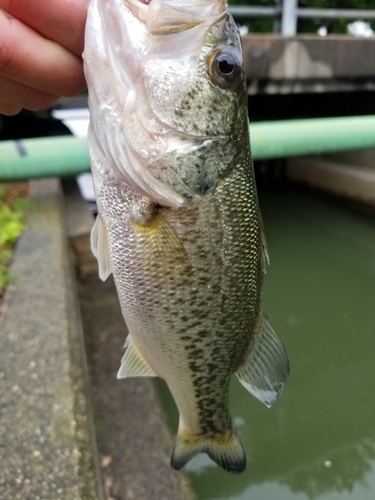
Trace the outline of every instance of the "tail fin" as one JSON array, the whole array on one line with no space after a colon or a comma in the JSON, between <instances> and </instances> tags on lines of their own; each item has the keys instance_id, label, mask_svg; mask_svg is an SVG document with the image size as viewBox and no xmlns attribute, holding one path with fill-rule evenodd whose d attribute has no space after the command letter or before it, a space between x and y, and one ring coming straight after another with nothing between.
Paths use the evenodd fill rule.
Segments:
<instances>
[{"instance_id":1,"label":"tail fin","mask_svg":"<svg viewBox=\"0 0 375 500\"><path fill-rule=\"evenodd\" d=\"M176 439L176 443L172 453L171 461L171 465L174 469L179 470L191 459L196 455L204 452L221 467L231 473L240 473L244 471L246 466L246 455L240 439L236 429L230 429L224 433L213 437L206 435L190 435L180 429Z\"/></svg>"}]
</instances>

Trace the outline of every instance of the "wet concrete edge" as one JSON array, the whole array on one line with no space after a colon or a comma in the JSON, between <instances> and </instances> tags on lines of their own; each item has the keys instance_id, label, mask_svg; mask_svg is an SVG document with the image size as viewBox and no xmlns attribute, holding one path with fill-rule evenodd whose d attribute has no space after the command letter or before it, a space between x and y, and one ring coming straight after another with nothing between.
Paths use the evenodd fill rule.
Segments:
<instances>
[{"instance_id":1,"label":"wet concrete edge","mask_svg":"<svg viewBox=\"0 0 375 500\"><path fill-rule=\"evenodd\" d=\"M87 259L89 218L80 212L88 209L85 203L74 204L74 210L63 197L59 180L32 181L30 191L36 207L28 214L28 228L18 242L12 267L13 280L8 287L0 322L0 500L28 499L69 500L109 499L110 492L103 485L105 475L116 469L119 490L115 497L142 500L192 500L195 496L187 476L172 470L169 465L169 456L173 445L171 432L155 386L150 380L130 380L121 385L113 375L122 354L125 329L114 286L109 281L109 292L116 316L112 327L119 332L113 344L110 373L103 374L112 392L105 395L109 397L109 405L101 404L101 415L109 416L120 415L113 431L111 443L101 440L101 425L106 425L96 409L104 388L90 385L84 345L88 338L84 339L75 272L71 261L78 262L69 245L74 241L84 245L83 267L91 289L93 276L97 279L96 263ZM80 218L82 226L69 242L66 224L72 224ZM98 440L104 448L114 453L113 463L108 466L106 450L100 449L100 457L97 446ZM112 409L110 396L116 393L121 403ZM95 374L101 376L103 364ZM112 425L109 417L105 423Z\"/></svg>"},{"instance_id":2,"label":"wet concrete edge","mask_svg":"<svg viewBox=\"0 0 375 500\"><path fill-rule=\"evenodd\" d=\"M94 218L88 212L88 205L84 203L74 183L64 181L63 185L67 210L69 232L77 273L77 281L84 332L97 441L108 500L192 500L196 498L190 480L184 472L176 472L170 466L170 457L173 446L173 439L168 419L153 380L148 378L117 380L117 373L124 350L124 343L127 331L112 276L103 283L98 276L97 262L92 254L90 246L90 233Z\"/></svg>"},{"instance_id":3,"label":"wet concrete edge","mask_svg":"<svg viewBox=\"0 0 375 500\"><path fill-rule=\"evenodd\" d=\"M80 316L67 243L64 206L59 180L31 182L30 196L35 202L35 207L28 215L28 229L21 237L17 245L11 271L14 278L7 290L0 325L0 495L1 500L20 499L104 499L90 406Z\"/></svg>"}]
</instances>

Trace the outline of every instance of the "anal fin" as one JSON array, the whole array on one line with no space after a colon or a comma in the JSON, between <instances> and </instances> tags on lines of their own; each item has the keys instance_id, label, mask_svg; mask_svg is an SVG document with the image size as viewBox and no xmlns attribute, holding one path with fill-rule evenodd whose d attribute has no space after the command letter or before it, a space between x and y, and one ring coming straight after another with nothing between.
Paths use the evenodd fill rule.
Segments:
<instances>
[{"instance_id":1,"label":"anal fin","mask_svg":"<svg viewBox=\"0 0 375 500\"><path fill-rule=\"evenodd\" d=\"M112 269L110 257L107 232L107 231L104 223L99 213L97 217L91 232L91 248L93 253L98 260L99 270L99 276L104 282L112 272Z\"/></svg>"},{"instance_id":2,"label":"anal fin","mask_svg":"<svg viewBox=\"0 0 375 500\"><path fill-rule=\"evenodd\" d=\"M134 344L129 334L128 336L125 345L126 350L122 359L120 368L117 377L118 379L130 377L151 376L149 377L156 376L155 373L143 357L140 352Z\"/></svg>"},{"instance_id":3,"label":"anal fin","mask_svg":"<svg viewBox=\"0 0 375 500\"><path fill-rule=\"evenodd\" d=\"M290 371L288 357L284 345L271 326L267 316L262 307L259 328L255 335L254 342L246 358L236 373L242 385L254 396L269 407L274 403L283 390L285 383Z\"/></svg>"}]
</instances>

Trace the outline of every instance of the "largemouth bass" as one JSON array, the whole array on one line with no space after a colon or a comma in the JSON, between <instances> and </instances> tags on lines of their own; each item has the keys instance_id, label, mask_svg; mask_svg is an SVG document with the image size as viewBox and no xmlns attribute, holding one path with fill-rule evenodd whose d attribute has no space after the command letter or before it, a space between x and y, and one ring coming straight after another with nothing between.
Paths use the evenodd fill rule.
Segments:
<instances>
[{"instance_id":1,"label":"largemouth bass","mask_svg":"<svg viewBox=\"0 0 375 500\"><path fill-rule=\"evenodd\" d=\"M112 271L129 333L118 377L157 376L165 379L178 407L180 417L178 433L171 460L172 467L180 470L196 453L205 452L222 467L231 472L242 472L246 464L246 455L227 408L230 377L235 373L243 385L258 399L270 407L282 390L289 371L288 359L284 347L268 321L261 303L262 278L267 258L251 158L247 112L247 97L240 36L224 0L91 0L87 20L84 62L89 91L90 124L88 138L93 176L99 214L92 233L92 246L99 263L100 277L105 280Z\"/></svg>"}]
</instances>

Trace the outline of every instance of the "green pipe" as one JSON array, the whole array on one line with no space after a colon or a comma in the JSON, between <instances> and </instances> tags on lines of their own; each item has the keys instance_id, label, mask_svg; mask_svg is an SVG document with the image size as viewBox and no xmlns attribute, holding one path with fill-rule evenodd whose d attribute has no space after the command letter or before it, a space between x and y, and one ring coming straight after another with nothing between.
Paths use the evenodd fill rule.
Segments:
<instances>
[{"instance_id":1,"label":"green pipe","mask_svg":"<svg viewBox=\"0 0 375 500\"><path fill-rule=\"evenodd\" d=\"M56 137L51 137L0 142L0 181L6 181L21 180L56 176L60 177L74 176L90 170L87 142L86 138L76 138L72 136L60 136Z\"/></svg>"},{"instance_id":2,"label":"green pipe","mask_svg":"<svg viewBox=\"0 0 375 500\"><path fill-rule=\"evenodd\" d=\"M253 123L250 128L250 132L253 156L255 160L287 157L325 153L359 149L375 148L375 116L367 116L289 120ZM89 163L89 158L86 139L79 139L72 136L62 136L43 138L0 142L0 181L20 180L36 178L56 176L60 177L77 175L90 170Z\"/></svg>"},{"instance_id":3,"label":"green pipe","mask_svg":"<svg viewBox=\"0 0 375 500\"><path fill-rule=\"evenodd\" d=\"M375 148L375 115L362 116L289 120L253 123L250 128L250 136L252 147L253 157L257 160L327 153L360 149Z\"/></svg>"}]
</instances>

